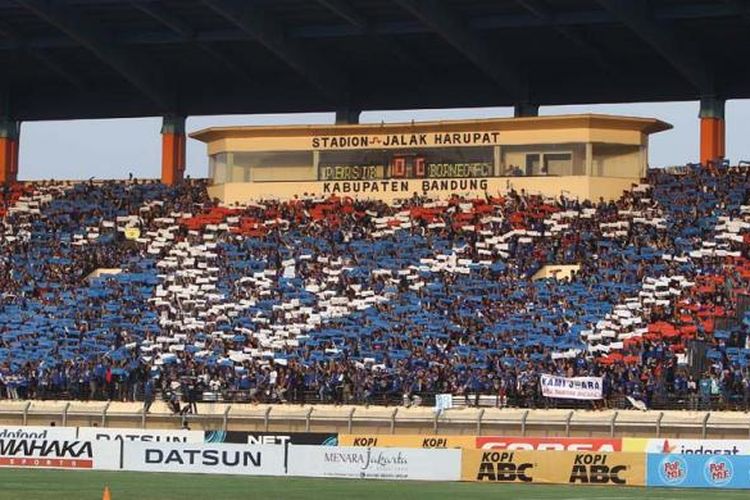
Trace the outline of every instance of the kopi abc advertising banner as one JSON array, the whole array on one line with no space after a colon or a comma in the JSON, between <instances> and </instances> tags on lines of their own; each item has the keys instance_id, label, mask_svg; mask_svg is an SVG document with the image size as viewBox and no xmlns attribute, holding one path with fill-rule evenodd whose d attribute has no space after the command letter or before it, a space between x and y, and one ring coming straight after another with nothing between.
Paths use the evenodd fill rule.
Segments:
<instances>
[{"instance_id":1,"label":"kopi abc advertising banner","mask_svg":"<svg viewBox=\"0 0 750 500\"><path fill-rule=\"evenodd\" d=\"M602 398L603 379L600 377L575 377L571 378L542 374L540 378L540 383L543 396L551 398L555 398L585 400L597 400Z\"/></svg>"},{"instance_id":2,"label":"kopi abc advertising banner","mask_svg":"<svg viewBox=\"0 0 750 500\"><path fill-rule=\"evenodd\" d=\"M719 454L648 454L647 485L659 487L712 488L723 488L750 489L750 456Z\"/></svg>"},{"instance_id":3,"label":"kopi abc advertising banner","mask_svg":"<svg viewBox=\"0 0 750 500\"><path fill-rule=\"evenodd\" d=\"M114 446L110 444L101 442L49 439L23 438L0 438L0 467L37 468L86 469L116 470L120 468L120 443Z\"/></svg>"},{"instance_id":4,"label":"kopi abc advertising banner","mask_svg":"<svg viewBox=\"0 0 750 500\"><path fill-rule=\"evenodd\" d=\"M505 451L483 450L463 450L462 467L462 479L466 481L493 482L504 482L588 485L645 486L646 456L641 453L582 453L566 451Z\"/></svg>"},{"instance_id":5,"label":"kopi abc advertising banner","mask_svg":"<svg viewBox=\"0 0 750 500\"><path fill-rule=\"evenodd\" d=\"M668 454L695 455L750 455L750 440L726 440L704 439L677 439L663 438L657 439L635 438L623 438L623 451Z\"/></svg>"},{"instance_id":6,"label":"kopi abc advertising banner","mask_svg":"<svg viewBox=\"0 0 750 500\"><path fill-rule=\"evenodd\" d=\"M340 434L338 440L340 446L369 447L387 447L410 448L475 448L475 436L454 436L432 435L389 435L367 434L360 435L344 434Z\"/></svg>"},{"instance_id":7,"label":"kopi abc advertising banner","mask_svg":"<svg viewBox=\"0 0 750 500\"><path fill-rule=\"evenodd\" d=\"M459 481L461 466L461 450L457 449L381 448L343 447L330 447L295 445L289 445L288 474L292 476L404 480Z\"/></svg>"},{"instance_id":8,"label":"kopi abc advertising banner","mask_svg":"<svg viewBox=\"0 0 750 500\"><path fill-rule=\"evenodd\" d=\"M212 443L180 443L123 441L123 470L138 471L168 472L275 476L284 474L285 447L273 445L255 446L236 444Z\"/></svg>"}]
</instances>

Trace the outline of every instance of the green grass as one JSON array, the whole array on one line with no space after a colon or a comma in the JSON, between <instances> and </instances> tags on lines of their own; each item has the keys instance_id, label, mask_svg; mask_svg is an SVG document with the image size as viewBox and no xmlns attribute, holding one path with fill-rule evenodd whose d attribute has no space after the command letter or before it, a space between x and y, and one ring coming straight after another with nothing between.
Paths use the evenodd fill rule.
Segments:
<instances>
[{"instance_id":1,"label":"green grass","mask_svg":"<svg viewBox=\"0 0 750 500\"><path fill-rule=\"evenodd\" d=\"M709 493L704 490L671 490L616 487L580 487L532 485L377 481L256 477L180 474L7 469L0 469L0 499L27 500L47 499L58 500L100 500L104 486L109 485L113 500L175 500L284 499L325 500L346 499L362 500L386 498L390 500L409 499L448 499L455 500L463 498L500 500L504 499L545 500L625 500L647 498L651 500L704 500ZM748 491L714 491L710 493L712 499L747 500Z\"/></svg>"}]
</instances>

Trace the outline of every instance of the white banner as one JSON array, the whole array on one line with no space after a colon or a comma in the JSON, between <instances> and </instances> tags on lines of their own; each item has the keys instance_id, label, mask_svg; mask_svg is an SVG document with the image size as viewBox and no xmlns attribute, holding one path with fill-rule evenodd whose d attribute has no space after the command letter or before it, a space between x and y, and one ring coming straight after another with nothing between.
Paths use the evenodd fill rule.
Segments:
<instances>
[{"instance_id":1,"label":"white banner","mask_svg":"<svg viewBox=\"0 0 750 500\"><path fill-rule=\"evenodd\" d=\"M67 440L72 441L77 439L77 427L37 426L0 426L0 439L14 439Z\"/></svg>"},{"instance_id":2,"label":"white banner","mask_svg":"<svg viewBox=\"0 0 750 500\"><path fill-rule=\"evenodd\" d=\"M155 472L168 472L275 476L284 474L284 447L275 445L253 446L237 444L211 443L154 443L127 441L123 443L123 470Z\"/></svg>"},{"instance_id":3,"label":"white banner","mask_svg":"<svg viewBox=\"0 0 750 500\"><path fill-rule=\"evenodd\" d=\"M693 439L645 439L645 450L638 445L641 440L629 438L625 440L625 446L629 452L631 447L636 451L644 451L650 454L684 454L717 455L750 455L750 440L715 440Z\"/></svg>"},{"instance_id":4,"label":"white banner","mask_svg":"<svg viewBox=\"0 0 750 500\"><path fill-rule=\"evenodd\" d=\"M118 470L120 466L120 452L121 442L114 445L102 442L47 439L32 439L0 438L0 467L36 468L91 469L110 470Z\"/></svg>"},{"instance_id":5,"label":"white banner","mask_svg":"<svg viewBox=\"0 0 750 500\"><path fill-rule=\"evenodd\" d=\"M176 430L152 429L105 428L95 427L79 427L78 439L82 440L101 441L115 440L130 441L200 443L204 441L204 431Z\"/></svg>"},{"instance_id":6,"label":"white banner","mask_svg":"<svg viewBox=\"0 0 750 500\"><path fill-rule=\"evenodd\" d=\"M297 445L290 445L288 451L288 474L294 476L402 480L458 481L461 476L461 449L364 448L358 447L328 447Z\"/></svg>"},{"instance_id":7,"label":"white banner","mask_svg":"<svg viewBox=\"0 0 750 500\"><path fill-rule=\"evenodd\" d=\"M569 378L550 375L542 374L540 380L541 387L543 396L553 398L588 400L595 400L602 399L602 387L603 383L601 377L579 377Z\"/></svg>"}]
</instances>

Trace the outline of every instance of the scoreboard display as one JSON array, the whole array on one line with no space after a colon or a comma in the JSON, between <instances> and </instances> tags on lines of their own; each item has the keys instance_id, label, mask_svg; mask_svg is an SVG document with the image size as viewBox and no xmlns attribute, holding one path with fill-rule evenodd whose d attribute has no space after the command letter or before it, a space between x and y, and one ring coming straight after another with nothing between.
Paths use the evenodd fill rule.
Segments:
<instances>
[{"instance_id":1,"label":"scoreboard display","mask_svg":"<svg viewBox=\"0 0 750 500\"><path fill-rule=\"evenodd\" d=\"M494 176L494 166L492 162L486 161L449 161L431 162L420 156L396 156L387 164L347 165L319 164L319 181L351 181L397 179L432 179L455 178L481 178Z\"/></svg>"}]
</instances>

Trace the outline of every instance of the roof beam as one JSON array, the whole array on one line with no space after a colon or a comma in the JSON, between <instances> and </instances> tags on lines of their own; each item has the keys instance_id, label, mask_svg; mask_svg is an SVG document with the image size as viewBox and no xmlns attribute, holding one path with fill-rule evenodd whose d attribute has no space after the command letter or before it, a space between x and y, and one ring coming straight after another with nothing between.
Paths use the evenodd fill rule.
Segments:
<instances>
[{"instance_id":1,"label":"roof beam","mask_svg":"<svg viewBox=\"0 0 750 500\"><path fill-rule=\"evenodd\" d=\"M17 48L23 50L36 59L53 72L57 74L80 91L86 91L86 86L82 79L73 72L69 71L62 65L56 61L45 51L28 47L14 28L0 21L0 34L17 45Z\"/></svg>"},{"instance_id":2,"label":"roof beam","mask_svg":"<svg viewBox=\"0 0 750 500\"><path fill-rule=\"evenodd\" d=\"M152 2L147 3L142 1L136 1L134 0L130 3L138 10L162 24L181 37L184 42L190 43L206 53L241 78L250 81L254 81L254 75L237 63L212 47L208 43L197 41L195 36L197 31L188 23L166 9L160 4Z\"/></svg>"},{"instance_id":3,"label":"roof beam","mask_svg":"<svg viewBox=\"0 0 750 500\"><path fill-rule=\"evenodd\" d=\"M26 8L38 17L53 26L90 51L99 59L118 73L143 94L159 106L166 109L170 108L171 101L169 97L153 79L141 70L138 64L112 47L103 40L107 39L92 26L88 25L74 14L71 9L65 8L58 3L41 0L15 0L18 4Z\"/></svg>"},{"instance_id":4,"label":"roof beam","mask_svg":"<svg viewBox=\"0 0 750 500\"><path fill-rule=\"evenodd\" d=\"M319 4L327 8L327 9L346 21L353 26L363 31L367 30L369 24L367 19L352 8L350 4L345 0L317 0Z\"/></svg>"},{"instance_id":5,"label":"roof beam","mask_svg":"<svg viewBox=\"0 0 750 500\"><path fill-rule=\"evenodd\" d=\"M265 47L319 90L322 94L336 102L347 99L349 94L348 79L338 68L334 68L305 51L286 35L282 26L274 19L251 2L246 2L239 4L229 0L203 0L204 4L217 14L240 29L248 36Z\"/></svg>"},{"instance_id":6,"label":"roof beam","mask_svg":"<svg viewBox=\"0 0 750 500\"><path fill-rule=\"evenodd\" d=\"M608 72L614 72L614 67L600 51L589 43L581 36L576 32L574 27L570 26L560 25L555 23L555 14L548 5L541 0L514 0L518 4L538 18L546 24L553 26L556 31L569 40L587 54L603 69Z\"/></svg>"},{"instance_id":7,"label":"roof beam","mask_svg":"<svg viewBox=\"0 0 750 500\"><path fill-rule=\"evenodd\" d=\"M493 80L515 99L521 103L529 101L529 91L528 84L513 64L495 54L491 54L479 36L471 30L443 3L439 0L393 0L399 5L436 33L448 43L461 53L479 69Z\"/></svg>"},{"instance_id":8,"label":"roof beam","mask_svg":"<svg viewBox=\"0 0 750 500\"><path fill-rule=\"evenodd\" d=\"M669 27L657 22L647 9L647 5L641 0L596 0L603 8L615 16L640 38L651 46L665 59L686 79L702 93L707 94L715 94L715 84L714 79L705 62L687 47L686 42L680 41L675 33Z\"/></svg>"}]
</instances>

